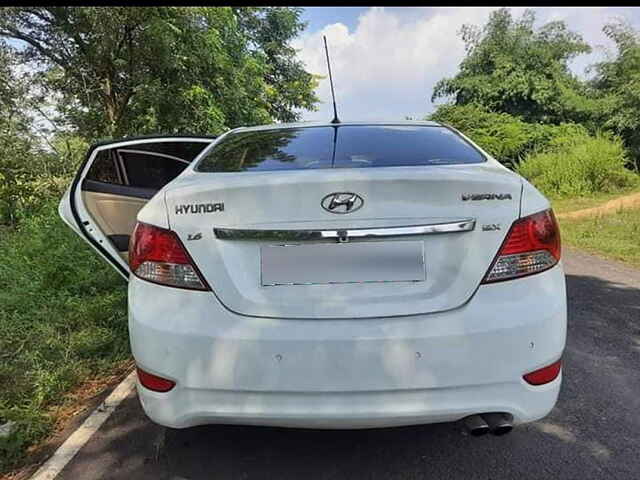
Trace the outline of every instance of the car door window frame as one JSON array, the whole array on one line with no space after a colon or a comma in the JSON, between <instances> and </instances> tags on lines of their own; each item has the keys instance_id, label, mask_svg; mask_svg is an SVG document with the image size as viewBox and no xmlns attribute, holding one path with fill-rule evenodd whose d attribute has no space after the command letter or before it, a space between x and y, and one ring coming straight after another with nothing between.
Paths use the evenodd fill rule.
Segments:
<instances>
[{"instance_id":1,"label":"car door window frame","mask_svg":"<svg viewBox=\"0 0 640 480\"><path fill-rule=\"evenodd\" d=\"M127 264L119 255L115 255L103 245L110 245L110 240L99 228L82 202L82 185L85 181L90 168L99 152L105 150L112 150L131 145L139 145L149 143L169 142L174 141L211 143L215 141L215 137L197 136L183 136L177 135L175 136L136 138L111 141L93 144L89 149L72 182L69 192L69 203L71 214L80 233L96 251L116 269L125 279L129 278L130 272ZM116 188L125 186L95 181L103 185L111 185ZM207 149L207 144L194 159ZM151 189L147 189L154 192L148 198L152 197L158 192ZM145 153L157 153L145 151ZM126 188L134 188L127 185ZM122 192L118 194L125 196Z\"/></svg>"},{"instance_id":2,"label":"car door window frame","mask_svg":"<svg viewBox=\"0 0 640 480\"><path fill-rule=\"evenodd\" d=\"M119 166L121 170L123 178L123 185L131 186L126 163L121 153L129 153L141 155L145 155L164 158L183 163L187 166L191 163L182 158L167 154L142 150L138 150L125 148L118 148L114 151L117 156ZM143 187L134 187L137 188L145 188Z\"/></svg>"}]
</instances>

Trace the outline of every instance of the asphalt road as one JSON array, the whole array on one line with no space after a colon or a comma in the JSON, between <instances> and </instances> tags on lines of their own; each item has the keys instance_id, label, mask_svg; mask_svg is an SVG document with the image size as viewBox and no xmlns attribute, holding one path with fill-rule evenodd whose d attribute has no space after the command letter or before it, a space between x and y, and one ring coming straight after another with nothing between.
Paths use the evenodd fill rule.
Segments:
<instances>
[{"instance_id":1,"label":"asphalt road","mask_svg":"<svg viewBox=\"0 0 640 480\"><path fill-rule=\"evenodd\" d=\"M260 427L208 426L182 430L165 429L146 420L134 392L118 409L57 478L78 480L91 479L297 479L542 479L640 479L640 271L573 251L564 251L569 300L569 325L568 344L564 359L564 381L558 404L551 414L541 421L517 428L508 436L471 438L456 423L379 430L337 431L294 430Z\"/></svg>"}]
</instances>

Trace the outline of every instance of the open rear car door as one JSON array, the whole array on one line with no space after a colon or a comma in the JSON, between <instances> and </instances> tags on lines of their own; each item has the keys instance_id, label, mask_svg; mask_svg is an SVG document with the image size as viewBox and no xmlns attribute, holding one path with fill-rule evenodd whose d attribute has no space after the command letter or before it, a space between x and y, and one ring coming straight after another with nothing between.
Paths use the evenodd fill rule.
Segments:
<instances>
[{"instance_id":1,"label":"open rear car door","mask_svg":"<svg viewBox=\"0 0 640 480\"><path fill-rule=\"evenodd\" d=\"M168 136L127 139L94 144L89 150L73 181L60 202L59 213L63 220L86 241L124 277L128 278L130 272L128 262L128 246L130 237L135 226L138 212L159 190L172 180L208 146L214 141L215 137Z\"/></svg>"}]
</instances>

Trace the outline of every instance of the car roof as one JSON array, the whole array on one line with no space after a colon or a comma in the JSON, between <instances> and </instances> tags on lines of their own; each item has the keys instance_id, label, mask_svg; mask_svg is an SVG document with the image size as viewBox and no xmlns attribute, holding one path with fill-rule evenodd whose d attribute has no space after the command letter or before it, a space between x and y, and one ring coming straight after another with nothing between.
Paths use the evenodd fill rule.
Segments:
<instances>
[{"instance_id":1,"label":"car roof","mask_svg":"<svg viewBox=\"0 0 640 480\"><path fill-rule=\"evenodd\" d=\"M157 139L161 140L168 139L194 139L195 142L199 139L214 141L219 136L215 135L177 134L148 134L150 135L128 136L120 137L112 139L101 139L96 141L91 144L91 149L101 146L131 141L144 140Z\"/></svg>"},{"instance_id":2,"label":"car roof","mask_svg":"<svg viewBox=\"0 0 640 480\"><path fill-rule=\"evenodd\" d=\"M279 123L247 127L240 127L233 130L239 132L282 129L297 128L322 127L358 126L442 126L441 124L431 121L419 121L408 120L404 121L355 121L335 123L325 122L306 122L284 123Z\"/></svg>"}]
</instances>

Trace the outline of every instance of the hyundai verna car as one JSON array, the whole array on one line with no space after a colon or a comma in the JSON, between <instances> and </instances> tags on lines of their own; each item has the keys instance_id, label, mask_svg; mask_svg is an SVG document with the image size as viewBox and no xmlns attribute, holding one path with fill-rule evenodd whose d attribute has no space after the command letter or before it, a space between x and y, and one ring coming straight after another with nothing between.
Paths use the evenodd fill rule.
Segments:
<instances>
[{"instance_id":1,"label":"hyundai verna car","mask_svg":"<svg viewBox=\"0 0 640 480\"><path fill-rule=\"evenodd\" d=\"M131 348L137 366L139 398L146 414L156 423L176 428L215 423L320 428L366 428L462 421L474 435L507 433L513 425L542 418L555 406L561 383L561 360L566 338L566 296L558 227L549 203L530 183L506 168L457 130L431 122L396 122L390 123L286 124L234 129L218 137L158 137L127 139L93 146L60 205L60 216L128 281L128 308Z\"/></svg>"}]
</instances>

